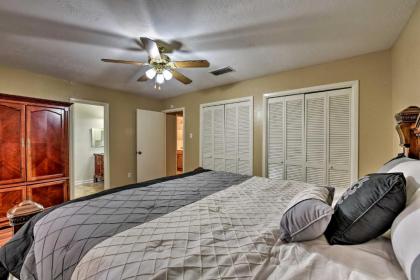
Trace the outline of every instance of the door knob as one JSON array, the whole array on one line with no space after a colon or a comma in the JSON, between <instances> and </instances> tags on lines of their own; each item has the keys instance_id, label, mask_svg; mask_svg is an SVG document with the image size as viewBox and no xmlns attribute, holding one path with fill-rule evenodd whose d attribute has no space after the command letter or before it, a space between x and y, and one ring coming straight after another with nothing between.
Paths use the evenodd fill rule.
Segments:
<instances>
[{"instance_id":1,"label":"door knob","mask_svg":"<svg viewBox=\"0 0 420 280\"><path fill-rule=\"evenodd\" d=\"M140 151L138 151L137 154L140 155L143 153Z\"/></svg>"}]
</instances>

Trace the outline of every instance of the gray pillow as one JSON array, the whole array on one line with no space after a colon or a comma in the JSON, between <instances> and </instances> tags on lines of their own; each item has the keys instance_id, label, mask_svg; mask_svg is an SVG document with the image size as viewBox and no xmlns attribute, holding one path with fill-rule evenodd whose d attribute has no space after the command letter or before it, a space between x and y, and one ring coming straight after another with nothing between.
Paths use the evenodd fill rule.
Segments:
<instances>
[{"instance_id":1,"label":"gray pillow","mask_svg":"<svg viewBox=\"0 0 420 280\"><path fill-rule=\"evenodd\" d=\"M419 224L420 218L420 190L418 190L413 197L410 204L399 214L392 224L391 233L392 246L395 254L408 279L413 280L420 280L420 228Z\"/></svg>"},{"instance_id":2,"label":"gray pillow","mask_svg":"<svg viewBox=\"0 0 420 280\"><path fill-rule=\"evenodd\" d=\"M328 187L313 187L302 191L293 198L286 209L280 221L280 227L281 231L280 236L281 240L285 242L295 242L312 240L317 238L322 235L327 227L334 212L333 208L331 206L333 199L335 189Z\"/></svg>"}]
</instances>

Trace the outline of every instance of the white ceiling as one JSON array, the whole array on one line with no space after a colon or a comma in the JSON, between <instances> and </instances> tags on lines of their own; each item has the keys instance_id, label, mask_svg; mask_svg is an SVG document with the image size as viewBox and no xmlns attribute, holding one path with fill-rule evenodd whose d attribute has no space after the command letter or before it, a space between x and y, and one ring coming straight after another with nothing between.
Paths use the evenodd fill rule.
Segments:
<instances>
[{"instance_id":1,"label":"white ceiling","mask_svg":"<svg viewBox=\"0 0 420 280\"><path fill-rule=\"evenodd\" d=\"M44 0L32 1L0 0L0 63L54 76L68 80L132 92L141 95L162 98L239 81L289 69L316 64L389 48L397 38L415 6L417 0L224 0L153 0L148 1L98 0ZM184 69L179 71L193 79L192 85L182 85L174 79L166 83L161 91L153 90L153 82L140 83L135 81L145 70L141 68L129 65L120 65L100 62L100 58L130 59L147 61L146 53L138 48L133 38L143 36L167 41L176 40L183 43L182 51L170 55L174 60L191 59L207 59L211 65L209 69ZM225 66L231 66L237 71L216 78L207 72Z\"/></svg>"}]
</instances>

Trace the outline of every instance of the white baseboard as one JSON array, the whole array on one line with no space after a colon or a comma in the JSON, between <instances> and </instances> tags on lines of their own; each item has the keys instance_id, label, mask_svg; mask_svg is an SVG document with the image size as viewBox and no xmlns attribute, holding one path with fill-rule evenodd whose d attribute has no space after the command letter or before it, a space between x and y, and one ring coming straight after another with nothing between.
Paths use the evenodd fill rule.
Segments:
<instances>
[{"instance_id":1,"label":"white baseboard","mask_svg":"<svg viewBox=\"0 0 420 280\"><path fill-rule=\"evenodd\" d=\"M89 184L94 183L94 180L92 179L86 179L84 180L76 180L74 185L76 186L85 184Z\"/></svg>"}]
</instances>

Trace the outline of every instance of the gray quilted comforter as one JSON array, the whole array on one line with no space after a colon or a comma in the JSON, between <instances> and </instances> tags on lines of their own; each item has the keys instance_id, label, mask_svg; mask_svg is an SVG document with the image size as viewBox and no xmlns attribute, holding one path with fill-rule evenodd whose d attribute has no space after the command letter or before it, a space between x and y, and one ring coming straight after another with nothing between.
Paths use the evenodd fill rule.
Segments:
<instances>
[{"instance_id":1,"label":"gray quilted comforter","mask_svg":"<svg viewBox=\"0 0 420 280\"><path fill-rule=\"evenodd\" d=\"M240 184L233 186L158 218L115 235L98 244L87 253L78 264L72 276L72 280L169 280L173 279L192 280L202 279L211 280L233 279L250 280L385 280L406 279L393 253L390 241L383 238L355 246L329 245L324 236L308 242L294 242L285 244L280 239L279 221L282 214L296 193L314 185L293 181L285 181L254 177Z\"/></svg>"},{"instance_id":2,"label":"gray quilted comforter","mask_svg":"<svg viewBox=\"0 0 420 280\"><path fill-rule=\"evenodd\" d=\"M20 279L70 279L76 266L86 253L99 243L114 235L136 226L152 220L203 198L218 191L247 180L249 176L220 172L208 171L137 188L130 188L84 200L66 204L51 211L36 222L33 228L33 240L29 249L22 256L12 256L16 259L21 257L23 262L20 272ZM9 245L8 251L2 250L1 255L12 254L13 249ZM7 260L12 258L6 255L6 261L2 260L2 264L7 270L12 271L8 268Z\"/></svg>"}]
</instances>

